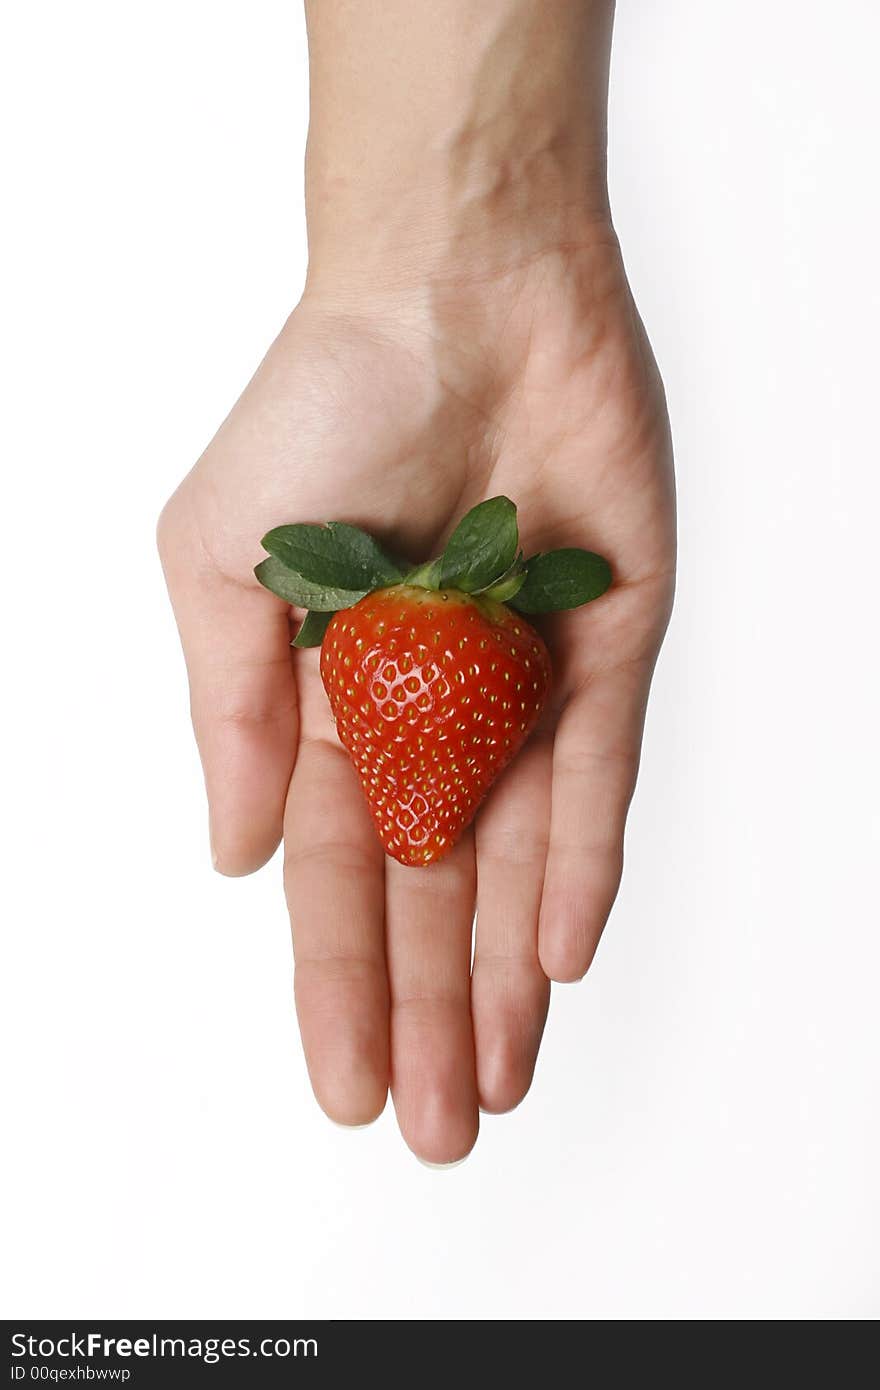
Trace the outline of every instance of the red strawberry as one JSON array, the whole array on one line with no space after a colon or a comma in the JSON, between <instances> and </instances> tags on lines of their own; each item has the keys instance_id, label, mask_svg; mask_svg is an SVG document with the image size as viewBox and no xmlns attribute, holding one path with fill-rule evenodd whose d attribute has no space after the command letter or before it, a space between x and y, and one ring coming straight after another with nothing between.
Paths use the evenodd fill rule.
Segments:
<instances>
[{"instance_id":1,"label":"red strawberry","mask_svg":"<svg viewBox=\"0 0 880 1390\"><path fill-rule=\"evenodd\" d=\"M340 738L352 759L386 852L403 864L424 865L439 860L451 849L498 775L518 750L538 720L550 685L550 660L544 641L525 619L494 600L458 592L400 585L374 592L332 618L322 644L321 672Z\"/></svg>"},{"instance_id":2,"label":"red strawberry","mask_svg":"<svg viewBox=\"0 0 880 1390\"><path fill-rule=\"evenodd\" d=\"M522 615L571 609L601 596L612 582L609 563L593 552L571 548L539 553L525 560L520 550L516 506L503 496L480 502L459 521L438 558L413 568L387 554L371 535L347 523L281 525L262 538L269 556L254 569L259 582L290 604L308 610L293 646L321 646L321 672L341 740L353 761L386 852L406 865L427 865L448 854L496 777L520 748L540 716L550 684L550 660L543 640Z\"/></svg>"}]
</instances>

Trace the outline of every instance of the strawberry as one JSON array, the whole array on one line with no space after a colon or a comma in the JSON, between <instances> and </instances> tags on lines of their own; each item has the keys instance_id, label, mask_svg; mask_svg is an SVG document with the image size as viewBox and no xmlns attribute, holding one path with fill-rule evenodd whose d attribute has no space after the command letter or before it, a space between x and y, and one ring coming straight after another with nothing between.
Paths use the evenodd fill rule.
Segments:
<instances>
[{"instance_id":1,"label":"strawberry","mask_svg":"<svg viewBox=\"0 0 880 1390\"><path fill-rule=\"evenodd\" d=\"M290 604L308 609L293 646L321 646L321 674L341 741L350 756L386 852L403 864L424 866L442 858L452 848L500 772L515 755L539 719L550 687L551 665L545 642L522 614L566 610L599 597L611 583L611 569L602 557L581 549L562 549L522 559L514 503L500 496L476 506L457 524L441 557L413 569L389 557L368 533L342 523L284 525L268 533L262 542L269 556L254 570L259 581Z\"/></svg>"},{"instance_id":2,"label":"strawberry","mask_svg":"<svg viewBox=\"0 0 880 1390\"><path fill-rule=\"evenodd\" d=\"M450 589L432 590L404 584L374 592L331 619L321 648L321 673L340 739L350 755L386 852L401 863L425 865L441 858L451 849L496 777L516 753L538 720L550 685L550 658L543 640L526 620L496 601Z\"/></svg>"}]
</instances>

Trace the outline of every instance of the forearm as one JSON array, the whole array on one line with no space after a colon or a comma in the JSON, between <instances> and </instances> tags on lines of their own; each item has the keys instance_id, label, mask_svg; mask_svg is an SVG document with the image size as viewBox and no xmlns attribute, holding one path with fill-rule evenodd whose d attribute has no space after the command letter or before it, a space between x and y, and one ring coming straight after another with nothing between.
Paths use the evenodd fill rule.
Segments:
<instances>
[{"instance_id":1,"label":"forearm","mask_svg":"<svg viewBox=\"0 0 880 1390\"><path fill-rule=\"evenodd\" d=\"M470 264L486 272L582 240L594 225L607 221L605 169L607 81L613 5L609 0L420 0L306 0L312 80L306 187L311 288L333 285L406 287Z\"/></svg>"}]
</instances>

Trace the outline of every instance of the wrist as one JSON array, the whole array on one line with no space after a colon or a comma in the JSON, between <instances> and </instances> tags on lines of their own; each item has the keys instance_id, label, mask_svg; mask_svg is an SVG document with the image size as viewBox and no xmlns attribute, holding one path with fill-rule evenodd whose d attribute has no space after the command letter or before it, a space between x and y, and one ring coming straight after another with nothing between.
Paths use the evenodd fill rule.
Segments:
<instances>
[{"instance_id":1,"label":"wrist","mask_svg":"<svg viewBox=\"0 0 880 1390\"><path fill-rule=\"evenodd\" d=\"M307 212L309 250L308 289L315 292L348 286L353 293L405 292L506 275L548 254L584 247L608 238L610 218L602 154L585 151L568 160L556 149L546 147L512 163L491 154L469 163L466 169L437 165L432 174L398 183L344 184L317 174L310 184Z\"/></svg>"}]
</instances>

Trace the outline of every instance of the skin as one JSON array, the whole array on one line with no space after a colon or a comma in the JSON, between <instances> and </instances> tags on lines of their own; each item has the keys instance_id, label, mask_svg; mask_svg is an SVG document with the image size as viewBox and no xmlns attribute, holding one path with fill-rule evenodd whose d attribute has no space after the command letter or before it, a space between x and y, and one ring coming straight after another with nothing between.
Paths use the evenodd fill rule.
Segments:
<instances>
[{"instance_id":1,"label":"skin","mask_svg":"<svg viewBox=\"0 0 880 1390\"><path fill-rule=\"evenodd\" d=\"M403 1139L426 1162L450 1163L470 1152L483 1111L499 1113L519 1104L531 1083L552 981L578 981L589 967L619 885L626 813L635 784L648 687L671 607L674 569L674 504L669 429L660 379L632 299L608 209L604 169L604 112L612 7L575 0L447 0L445 7L395 0L377 7L322 0L307 8L313 84L306 187L311 261L305 293L231 414L162 513L158 540L188 666L194 727L204 765L215 866L231 876L259 869L284 837L286 890L294 934L297 1010L314 1093L328 1116L343 1124L364 1124L382 1112L390 1086ZM281 522L339 519L363 526L416 561L437 552L465 509L500 492L517 501L525 552L577 544L607 555L616 575L612 591L586 608L539 622L554 661L554 687L542 722L450 857L429 869L408 869L384 857L346 755L336 738L314 651L290 652L291 611L254 581L261 534Z\"/></svg>"}]
</instances>

